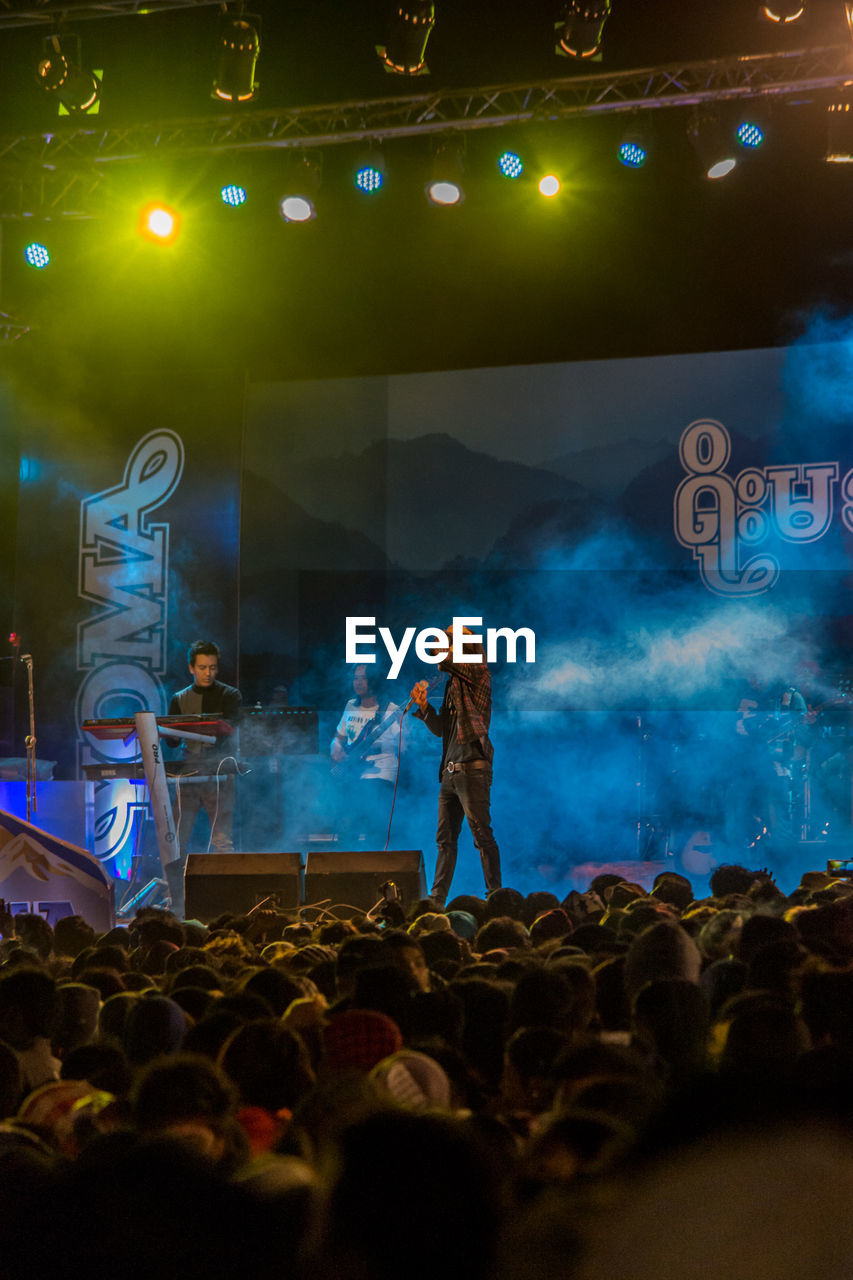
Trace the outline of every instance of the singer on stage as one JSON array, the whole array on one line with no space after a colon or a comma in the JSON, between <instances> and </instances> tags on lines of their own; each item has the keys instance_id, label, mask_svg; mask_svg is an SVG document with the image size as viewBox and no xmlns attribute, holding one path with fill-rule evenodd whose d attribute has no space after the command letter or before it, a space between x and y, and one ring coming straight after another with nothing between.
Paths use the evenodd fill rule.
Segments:
<instances>
[{"instance_id":1,"label":"singer on stage","mask_svg":"<svg viewBox=\"0 0 853 1280\"><path fill-rule=\"evenodd\" d=\"M204 808L210 824L210 847L213 852L226 852L234 849L232 834L235 799L235 771L225 772L220 769L223 759L236 752L236 736L213 745L190 741L182 743L182 757L189 769L179 779L176 792L175 817L181 860L185 859L189 842L199 811ZM193 682L172 696L168 715L203 714L218 717L235 727L239 718L242 700L240 690L217 680L220 652L213 641L196 641L188 650L189 669ZM201 779L193 780L193 772Z\"/></svg>"},{"instance_id":2,"label":"singer on stage","mask_svg":"<svg viewBox=\"0 0 853 1280\"><path fill-rule=\"evenodd\" d=\"M431 895L442 907L446 902L455 870L458 838L464 816L467 820L481 860L487 893L501 887L499 850L492 831L490 813L493 748L488 734L491 716L491 678L482 648L478 646L482 661L478 663L454 664L450 654L438 665L447 675L441 709L437 712L427 699L427 681L415 684L411 695L417 705L416 716L422 719L432 733L442 738L442 754L439 772L440 787L438 805L436 872ZM453 626L446 629L452 645Z\"/></svg>"}]
</instances>

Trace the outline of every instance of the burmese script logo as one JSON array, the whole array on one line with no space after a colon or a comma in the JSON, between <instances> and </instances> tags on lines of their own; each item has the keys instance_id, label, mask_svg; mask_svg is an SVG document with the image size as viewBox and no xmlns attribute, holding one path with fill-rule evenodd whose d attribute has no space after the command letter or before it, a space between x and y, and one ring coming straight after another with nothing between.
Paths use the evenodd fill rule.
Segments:
<instances>
[{"instance_id":1,"label":"burmese script logo","mask_svg":"<svg viewBox=\"0 0 853 1280\"><path fill-rule=\"evenodd\" d=\"M725 471L731 454L731 440L726 428L714 420L694 421L684 432L679 443L679 458L687 476L678 486L674 500L674 532L681 545L692 550L703 584L717 595L744 597L768 592L777 582L781 567L778 557L759 548L771 536L793 545L816 543L832 526L840 468L838 461L799 463L745 469L732 477ZM841 518L846 529L853 532L853 470L849 470L840 482Z\"/></svg>"}]
</instances>

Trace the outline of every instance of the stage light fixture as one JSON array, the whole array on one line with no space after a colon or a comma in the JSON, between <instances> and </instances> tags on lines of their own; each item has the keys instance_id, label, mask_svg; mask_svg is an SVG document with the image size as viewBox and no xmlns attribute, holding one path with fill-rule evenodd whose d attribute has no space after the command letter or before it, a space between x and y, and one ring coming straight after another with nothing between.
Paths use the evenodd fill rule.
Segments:
<instances>
[{"instance_id":1,"label":"stage light fixture","mask_svg":"<svg viewBox=\"0 0 853 1280\"><path fill-rule=\"evenodd\" d=\"M625 167L631 169L638 169L644 166L648 157L648 143L645 135L638 130L632 129L623 135L618 148L617 155L620 163Z\"/></svg>"},{"instance_id":2,"label":"stage light fixture","mask_svg":"<svg viewBox=\"0 0 853 1280\"><path fill-rule=\"evenodd\" d=\"M765 140L765 128L758 118L747 117L740 121L735 131L735 136L739 144L746 150L754 150L762 146Z\"/></svg>"},{"instance_id":3,"label":"stage light fixture","mask_svg":"<svg viewBox=\"0 0 853 1280\"><path fill-rule=\"evenodd\" d=\"M514 151L508 150L503 152L498 158L497 163L500 173L507 179L514 180L518 178L522 175L524 168L523 162L520 156Z\"/></svg>"},{"instance_id":4,"label":"stage light fixture","mask_svg":"<svg viewBox=\"0 0 853 1280\"><path fill-rule=\"evenodd\" d=\"M287 188L279 203L279 211L282 218L287 222L301 223L313 220L316 215L315 200L320 188L322 173L322 156L318 153L299 153L290 159L288 167Z\"/></svg>"},{"instance_id":5,"label":"stage light fixture","mask_svg":"<svg viewBox=\"0 0 853 1280\"><path fill-rule=\"evenodd\" d=\"M540 181L538 185L538 189L543 196L550 199L556 196L559 192L561 188L561 184L558 178L553 174L546 174Z\"/></svg>"},{"instance_id":6,"label":"stage light fixture","mask_svg":"<svg viewBox=\"0 0 853 1280\"><path fill-rule=\"evenodd\" d=\"M804 15L807 5L807 0L769 0L761 8L761 14L769 21L780 24L789 24L799 21Z\"/></svg>"},{"instance_id":7,"label":"stage light fixture","mask_svg":"<svg viewBox=\"0 0 853 1280\"><path fill-rule=\"evenodd\" d=\"M719 119L716 115L698 113L692 117L688 130L688 137L701 166L704 176L710 180L720 180L734 170L737 164L734 143L722 130Z\"/></svg>"},{"instance_id":8,"label":"stage light fixture","mask_svg":"<svg viewBox=\"0 0 853 1280\"><path fill-rule=\"evenodd\" d=\"M49 265L51 260L49 251L45 245L39 242L31 242L24 248L24 256L25 260L29 266L40 270L45 268Z\"/></svg>"},{"instance_id":9,"label":"stage light fixture","mask_svg":"<svg viewBox=\"0 0 853 1280\"><path fill-rule=\"evenodd\" d=\"M223 203L229 207L236 208L241 206L246 203L247 197L247 193L245 188L238 184L233 183L222 186L220 193L220 197Z\"/></svg>"},{"instance_id":10,"label":"stage light fixture","mask_svg":"<svg viewBox=\"0 0 853 1280\"><path fill-rule=\"evenodd\" d=\"M96 110L99 104L101 83L96 74L82 66L80 37L66 34L51 34L42 41L42 57L37 66L37 79L46 92L56 97L62 107L70 114L81 114Z\"/></svg>"},{"instance_id":11,"label":"stage light fixture","mask_svg":"<svg viewBox=\"0 0 853 1280\"><path fill-rule=\"evenodd\" d=\"M425 52L429 37L435 24L434 5L430 0L402 0L394 6L390 19L390 28L386 44L374 46L386 73L413 76L430 74L425 59Z\"/></svg>"},{"instance_id":12,"label":"stage light fixture","mask_svg":"<svg viewBox=\"0 0 853 1280\"><path fill-rule=\"evenodd\" d=\"M564 0L560 16L555 25L557 40L555 51L558 55L582 59L599 59L604 27L611 12L611 0Z\"/></svg>"},{"instance_id":13,"label":"stage light fixture","mask_svg":"<svg viewBox=\"0 0 853 1280\"><path fill-rule=\"evenodd\" d=\"M439 141L433 152L432 175L426 186L426 195L431 204L443 207L459 205L464 199L464 191L462 186L463 164L461 139Z\"/></svg>"},{"instance_id":14,"label":"stage light fixture","mask_svg":"<svg viewBox=\"0 0 853 1280\"><path fill-rule=\"evenodd\" d=\"M217 71L211 94L214 99L230 103L242 103L250 101L255 97L258 87L255 80L255 72L260 49L260 19L255 15L242 15L238 16L225 14L220 31Z\"/></svg>"},{"instance_id":15,"label":"stage light fixture","mask_svg":"<svg viewBox=\"0 0 853 1280\"><path fill-rule=\"evenodd\" d=\"M827 147L825 159L828 163L853 163L853 98L844 95L836 97L827 107Z\"/></svg>"},{"instance_id":16,"label":"stage light fixture","mask_svg":"<svg viewBox=\"0 0 853 1280\"><path fill-rule=\"evenodd\" d=\"M180 230L180 215L176 210L160 202L150 202L141 211L138 228L141 235L153 243L161 245L170 245L176 240Z\"/></svg>"},{"instance_id":17,"label":"stage light fixture","mask_svg":"<svg viewBox=\"0 0 853 1280\"><path fill-rule=\"evenodd\" d=\"M357 189L364 194L369 195L377 193L382 189L385 179L385 167L384 158L381 151L375 145L360 153L357 158L354 174L354 182Z\"/></svg>"}]
</instances>

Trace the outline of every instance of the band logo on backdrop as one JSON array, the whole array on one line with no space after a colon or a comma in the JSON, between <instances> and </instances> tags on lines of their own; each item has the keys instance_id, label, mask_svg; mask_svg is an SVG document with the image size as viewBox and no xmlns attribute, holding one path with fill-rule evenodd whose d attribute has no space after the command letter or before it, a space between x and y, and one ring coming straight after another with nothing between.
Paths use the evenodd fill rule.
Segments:
<instances>
[{"instance_id":1,"label":"band logo on backdrop","mask_svg":"<svg viewBox=\"0 0 853 1280\"><path fill-rule=\"evenodd\" d=\"M772 590L782 569L778 557L755 549L772 535L790 544L811 544L823 538L833 523L836 486L841 469L837 462L804 463L744 469L733 478L725 472L732 451L729 432L718 422L705 420L692 423L684 432L679 443L679 458L687 476L678 486L674 500L674 532L681 545L692 550L703 584L715 594L740 597L753 596ZM853 532L853 469L841 479L841 518L846 529Z\"/></svg>"},{"instance_id":2,"label":"band logo on backdrop","mask_svg":"<svg viewBox=\"0 0 853 1280\"><path fill-rule=\"evenodd\" d=\"M95 613L78 624L77 667L83 674L76 700L78 774L86 763L119 764L135 758L136 740L92 741L79 727L84 720L131 716L142 709L164 714L167 695L161 678L166 672L168 599L169 523L151 521L150 514L172 495L180 482L184 463L184 443L176 433L158 429L139 440L128 458L121 483L82 500L80 510L78 595L97 609ZM145 790L131 781L96 781L91 831L93 853L103 863L111 862L114 875L128 876L136 829L145 808Z\"/></svg>"}]
</instances>

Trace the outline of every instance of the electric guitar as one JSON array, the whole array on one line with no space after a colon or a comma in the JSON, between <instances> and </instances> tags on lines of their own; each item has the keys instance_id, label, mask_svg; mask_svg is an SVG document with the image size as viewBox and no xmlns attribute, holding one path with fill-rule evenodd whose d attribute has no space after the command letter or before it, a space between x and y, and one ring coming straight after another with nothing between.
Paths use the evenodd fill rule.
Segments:
<instances>
[{"instance_id":1,"label":"electric guitar","mask_svg":"<svg viewBox=\"0 0 853 1280\"><path fill-rule=\"evenodd\" d=\"M381 720L372 720L367 722L353 741L342 745L343 756L337 761L333 762L331 772L333 777L343 777L362 763L369 754L374 743L392 726L399 723L412 705L414 700L410 699L403 707L387 713Z\"/></svg>"},{"instance_id":2,"label":"electric guitar","mask_svg":"<svg viewBox=\"0 0 853 1280\"><path fill-rule=\"evenodd\" d=\"M380 720L371 720L366 723L353 741L342 745L343 756L332 764L331 772L333 777L342 777L346 775L364 760L370 753L371 746L392 726L399 723L414 704L414 699L410 698L404 706L388 713ZM442 677L437 675L427 681L429 694Z\"/></svg>"}]
</instances>

